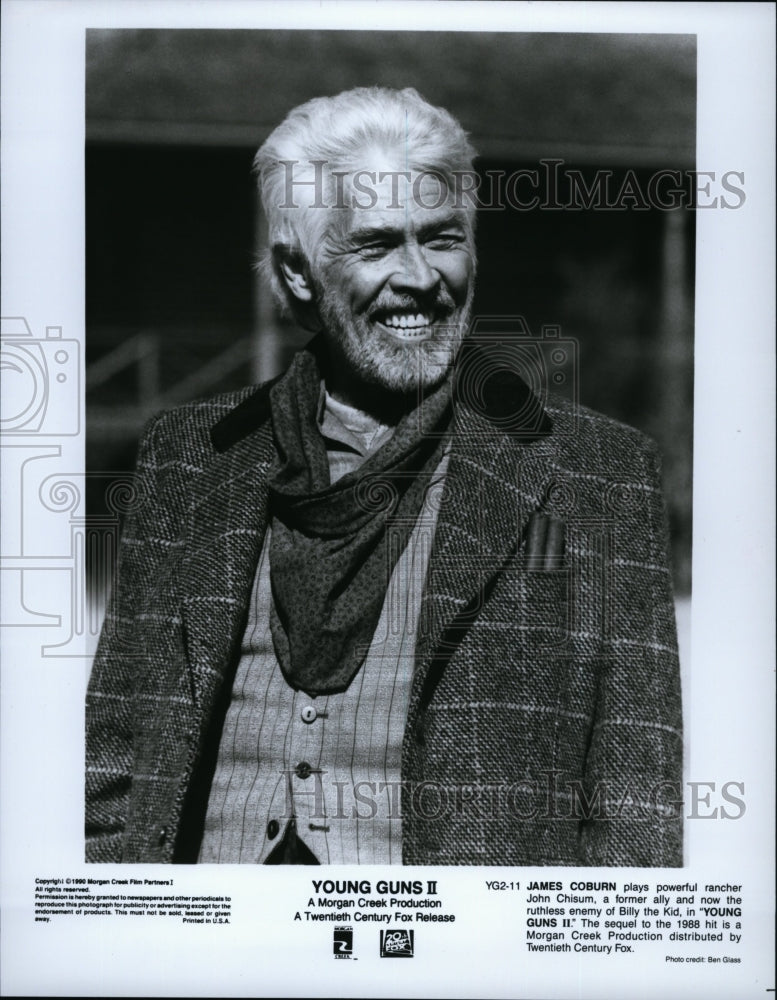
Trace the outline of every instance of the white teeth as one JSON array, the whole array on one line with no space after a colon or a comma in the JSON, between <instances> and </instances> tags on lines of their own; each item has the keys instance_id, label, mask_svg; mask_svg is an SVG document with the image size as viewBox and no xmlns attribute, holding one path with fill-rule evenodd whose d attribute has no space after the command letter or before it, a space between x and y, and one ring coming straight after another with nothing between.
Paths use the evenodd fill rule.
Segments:
<instances>
[{"instance_id":1,"label":"white teeth","mask_svg":"<svg viewBox=\"0 0 777 1000\"><path fill-rule=\"evenodd\" d=\"M417 314L410 316L403 314L389 314L384 321L384 325L395 328L406 329L412 329L425 328L431 325L431 318L421 314Z\"/></svg>"}]
</instances>

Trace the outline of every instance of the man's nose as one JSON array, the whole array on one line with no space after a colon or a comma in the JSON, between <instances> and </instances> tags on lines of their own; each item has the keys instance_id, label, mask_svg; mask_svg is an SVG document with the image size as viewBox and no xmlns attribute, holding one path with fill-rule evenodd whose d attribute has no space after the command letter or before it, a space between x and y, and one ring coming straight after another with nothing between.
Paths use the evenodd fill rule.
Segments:
<instances>
[{"instance_id":1,"label":"man's nose","mask_svg":"<svg viewBox=\"0 0 777 1000\"><path fill-rule=\"evenodd\" d=\"M392 289L396 291L411 291L427 293L431 291L439 284L441 279L438 271L430 266L423 249L416 243L410 243L405 246L402 253L399 257L399 265L391 277L390 282Z\"/></svg>"}]
</instances>

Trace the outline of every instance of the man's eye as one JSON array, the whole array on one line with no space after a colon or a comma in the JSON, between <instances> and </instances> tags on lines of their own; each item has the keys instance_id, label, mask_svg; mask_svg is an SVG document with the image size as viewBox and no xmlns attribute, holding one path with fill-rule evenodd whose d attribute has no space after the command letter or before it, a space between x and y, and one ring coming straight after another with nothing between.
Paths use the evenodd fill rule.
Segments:
<instances>
[{"instance_id":1,"label":"man's eye","mask_svg":"<svg viewBox=\"0 0 777 1000\"><path fill-rule=\"evenodd\" d=\"M463 237L457 233L446 233L444 234L439 234L431 238L426 241L426 246L433 250L446 250L463 243Z\"/></svg>"},{"instance_id":2,"label":"man's eye","mask_svg":"<svg viewBox=\"0 0 777 1000\"><path fill-rule=\"evenodd\" d=\"M376 242L363 245L357 249L360 256L370 259L374 259L379 258L387 254L392 248L391 244L384 242Z\"/></svg>"}]
</instances>

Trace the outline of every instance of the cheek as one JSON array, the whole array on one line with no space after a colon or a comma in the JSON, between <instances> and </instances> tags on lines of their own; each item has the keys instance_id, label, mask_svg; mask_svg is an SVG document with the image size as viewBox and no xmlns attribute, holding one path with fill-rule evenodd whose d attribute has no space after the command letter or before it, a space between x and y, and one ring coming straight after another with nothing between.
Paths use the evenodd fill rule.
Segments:
<instances>
[{"instance_id":1,"label":"cheek","mask_svg":"<svg viewBox=\"0 0 777 1000\"><path fill-rule=\"evenodd\" d=\"M370 307L388 282L389 276L385 269L379 266L362 265L360 268L346 277L343 286L344 297L351 303L356 311Z\"/></svg>"},{"instance_id":2,"label":"cheek","mask_svg":"<svg viewBox=\"0 0 777 1000\"><path fill-rule=\"evenodd\" d=\"M457 299L463 301L466 297L469 287L473 280L475 271L473 258L466 252L461 250L429 262L431 266L436 268L442 279Z\"/></svg>"},{"instance_id":3,"label":"cheek","mask_svg":"<svg viewBox=\"0 0 777 1000\"><path fill-rule=\"evenodd\" d=\"M381 269L363 262L356 266L345 268L331 269L325 278L330 288L337 289L337 297L340 301L356 311L361 307L368 307L381 290L387 278Z\"/></svg>"}]
</instances>

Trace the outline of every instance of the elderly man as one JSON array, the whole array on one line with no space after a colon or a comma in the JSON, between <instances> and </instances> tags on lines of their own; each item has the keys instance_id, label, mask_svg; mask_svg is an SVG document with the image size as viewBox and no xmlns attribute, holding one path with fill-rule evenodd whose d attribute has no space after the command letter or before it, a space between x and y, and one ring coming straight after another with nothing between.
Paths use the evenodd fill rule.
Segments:
<instances>
[{"instance_id":1,"label":"elderly man","mask_svg":"<svg viewBox=\"0 0 777 1000\"><path fill-rule=\"evenodd\" d=\"M87 858L92 861L313 864L381 863L665 866L682 864L679 682L664 516L655 449L640 433L525 384L511 340L469 335L475 275L472 148L457 121L410 90L358 89L295 108L260 149L255 164L269 225L271 281L284 306L315 336L280 379L183 407L152 420L140 446L136 504L123 533L117 580L89 685L87 723Z\"/></svg>"}]
</instances>

